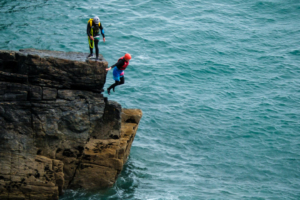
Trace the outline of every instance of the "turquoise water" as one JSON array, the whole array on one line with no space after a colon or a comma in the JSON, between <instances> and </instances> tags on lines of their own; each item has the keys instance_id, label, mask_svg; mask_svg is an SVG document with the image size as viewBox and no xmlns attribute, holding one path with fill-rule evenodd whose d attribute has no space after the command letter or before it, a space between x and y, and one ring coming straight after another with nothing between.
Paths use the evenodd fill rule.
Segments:
<instances>
[{"instance_id":1,"label":"turquoise water","mask_svg":"<svg viewBox=\"0 0 300 200\"><path fill-rule=\"evenodd\" d=\"M69 190L61 199L65 200L122 199L172 200L223 199L279 199L300 199L300 24L300 2L296 0L243 0L207 0L189 1L171 0L121 1L109 0L101 2L78 0L74 1L40 0L23 1L17 0L1 0L0 5L0 49L18 50L24 48L32 48L65 51L88 52L86 29L87 20L94 15L99 15L106 34L106 43L100 42L100 51L111 66L126 52L131 53L133 58L125 73L125 85L119 86L108 98L119 102L124 107L142 109L144 114L127 163L113 188L104 191L90 192ZM113 83L112 70L108 74L106 87Z\"/></svg>"}]
</instances>

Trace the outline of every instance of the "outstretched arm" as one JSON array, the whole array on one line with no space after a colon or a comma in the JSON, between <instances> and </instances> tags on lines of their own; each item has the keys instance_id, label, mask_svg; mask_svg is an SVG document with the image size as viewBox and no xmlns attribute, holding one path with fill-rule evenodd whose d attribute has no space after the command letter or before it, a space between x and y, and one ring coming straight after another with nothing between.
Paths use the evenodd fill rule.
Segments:
<instances>
[{"instance_id":1,"label":"outstretched arm","mask_svg":"<svg viewBox=\"0 0 300 200\"><path fill-rule=\"evenodd\" d=\"M100 27L102 38L103 36L103 42L105 42L105 37L104 30L101 22L99 29Z\"/></svg>"},{"instance_id":2,"label":"outstretched arm","mask_svg":"<svg viewBox=\"0 0 300 200\"><path fill-rule=\"evenodd\" d=\"M108 71L115 67L119 67L118 68L122 66L123 66L124 62L123 59L120 59L119 61L110 67L105 69L107 70L105 71Z\"/></svg>"}]
</instances>

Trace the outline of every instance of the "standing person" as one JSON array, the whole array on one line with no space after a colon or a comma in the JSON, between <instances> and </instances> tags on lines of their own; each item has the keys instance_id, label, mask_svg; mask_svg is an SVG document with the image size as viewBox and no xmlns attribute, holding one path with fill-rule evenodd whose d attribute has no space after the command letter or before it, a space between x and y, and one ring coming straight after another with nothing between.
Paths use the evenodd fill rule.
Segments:
<instances>
[{"instance_id":1,"label":"standing person","mask_svg":"<svg viewBox=\"0 0 300 200\"><path fill-rule=\"evenodd\" d=\"M110 95L110 91L112 88L114 92L115 91L115 87L119 85L121 85L125 83L124 72L124 71L127 67L129 64L129 60L131 59L131 55L128 53L126 53L123 57L119 58L117 63L106 69L106 71L108 71L112 69L112 67L114 68L113 71L113 78L115 81L115 83L113 84L108 88L107 89L108 94Z\"/></svg>"},{"instance_id":2,"label":"standing person","mask_svg":"<svg viewBox=\"0 0 300 200\"><path fill-rule=\"evenodd\" d=\"M90 18L87 24L87 32L89 44L90 53L88 57L88 58L93 56L93 49L95 45L96 51L96 60L100 59L99 58L99 49L98 44L100 39L100 35L99 33L101 30L101 34L103 38L103 42L105 42L105 39L104 30L100 21L99 17L95 16L94 18Z\"/></svg>"}]
</instances>

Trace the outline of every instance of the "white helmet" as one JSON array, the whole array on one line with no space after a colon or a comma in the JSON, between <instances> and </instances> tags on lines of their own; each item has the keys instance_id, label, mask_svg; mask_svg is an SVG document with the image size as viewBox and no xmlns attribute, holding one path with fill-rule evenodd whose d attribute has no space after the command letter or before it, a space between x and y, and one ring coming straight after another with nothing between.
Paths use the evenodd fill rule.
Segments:
<instances>
[{"instance_id":1,"label":"white helmet","mask_svg":"<svg viewBox=\"0 0 300 200\"><path fill-rule=\"evenodd\" d=\"M100 20L98 16L95 16L93 19L94 24L99 24Z\"/></svg>"}]
</instances>

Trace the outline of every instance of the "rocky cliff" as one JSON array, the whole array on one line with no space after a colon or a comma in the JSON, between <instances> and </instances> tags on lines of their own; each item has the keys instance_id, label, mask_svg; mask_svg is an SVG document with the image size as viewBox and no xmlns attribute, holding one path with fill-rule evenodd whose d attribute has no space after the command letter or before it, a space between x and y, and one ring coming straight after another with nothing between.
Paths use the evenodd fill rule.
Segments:
<instances>
[{"instance_id":1,"label":"rocky cliff","mask_svg":"<svg viewBox=\"0 0 300 200\"><path fill-rule=\"evenodd\" d=\"M0 199L57 199L64 189L71 188L99 189L112 186L128 157L142 114L140 109L123 109L117 102L109 101L101 94L106 78L106 68L108 64L101 56L99 61L86 60L87 54L82 53L49 51L30 49L16 51L0 51L0 184Z\"/></svg>"}]
</instances>

